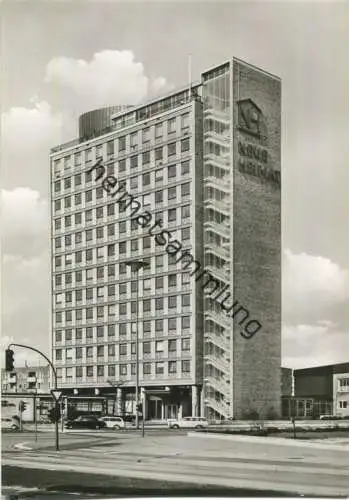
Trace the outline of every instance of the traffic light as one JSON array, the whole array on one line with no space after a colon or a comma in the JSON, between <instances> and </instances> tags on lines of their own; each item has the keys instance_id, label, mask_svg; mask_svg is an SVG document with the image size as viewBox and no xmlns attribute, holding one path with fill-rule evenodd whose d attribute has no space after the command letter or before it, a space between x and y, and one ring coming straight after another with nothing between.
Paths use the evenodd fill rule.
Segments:
<instances>
[{"instance_id":1,"label":"traffic light","mask_svg":"<svg viewBox=\"0 0 349 500\"><path fill-rule=\"evenodd\" d=\"M136 405L136 411L140 413L142 413L142 404L140 403Z\"/></svg>"},{"instance_id":2,"label":"traffic light","mask_svg":"<svg viewBox=\"0 0 349 500\"><path fill-rule=\"evenodd\" d=\"M21 413L25 411L27 407L27 403L23 401L20 401L19 406L19 410Z\"/></svg>"},{"instance_id":3,"label":"traffic light","mask_svg":"<svg viewBox=\"0 0 349 500\"><path fill-rule=\"evenodd\" d=\"M8 371L13 371L14 367L14 351L10 349L6 349L5 354L5 370Z\"/></svg>"}]
</instances>

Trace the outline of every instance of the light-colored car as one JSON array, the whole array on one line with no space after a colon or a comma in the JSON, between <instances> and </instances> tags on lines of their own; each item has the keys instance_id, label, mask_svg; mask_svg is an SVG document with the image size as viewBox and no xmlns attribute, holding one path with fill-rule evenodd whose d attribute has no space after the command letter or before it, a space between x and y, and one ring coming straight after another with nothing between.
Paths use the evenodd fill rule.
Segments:
<instances>
[{"instance_id":1,"label":"light-colored car","mask_svg":"<svg viewBox=\"0 0 349 500\"><path fill-rule=\"evenodd\" d=\"M121 417L105 416L107 417L103 417L99 420L101 420L105 422L107 428L112 428L116 430L124 429L126 427L125 422Z\"/></svg>"},{"instance_id":2,"label":"light-colored car","mask_svg":"<svg viewBox=\"0 0 349 500\"><path fill-rule=\"evenodd\" d=\"M2 429L13 430L19 430L19 424L13 419L9 417L2 417L1 420L1 427Z\"/></svg>"},{"instance_id":3,"label":"light-colored car","mask_svg":"<svg viewBox=\"0 0 349 500\"><path fill-rule=\"evenodd\" d=\"M183 417L185 418L177 419L170 419L167 421L168 425L168 428L176 429L185 428L191 428L200 429L204 428L208 426L208 422L206 418L202 417Z\"/></svg>"}]
</instances>

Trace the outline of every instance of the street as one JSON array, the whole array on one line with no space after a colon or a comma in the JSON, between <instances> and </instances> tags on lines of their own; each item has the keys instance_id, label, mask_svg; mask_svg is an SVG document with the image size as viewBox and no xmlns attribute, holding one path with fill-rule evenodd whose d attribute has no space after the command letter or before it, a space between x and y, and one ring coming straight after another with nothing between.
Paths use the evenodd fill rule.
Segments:
<instances>
[{"instance_id":1,"label":"street","mask_svg":"<svg viewBox=\"0 0 349 500\"><path fill-rule=\"evenodd\" d=\"M223 488L239 488L240 495L249 491L251 495L272 493L313 496L347 496L349 489L348 449L346 445L312 443L274 438L259 438L243 436L229 436L229 440L199 436L189 437L180 431L163 433L165 429L142 437L135 432L125 433L107 433L89 432L82 434L70 433L61 436L62 449L59 453L53 450L52 434L40 434L38 444L33 439L33 434L13 435L3 435L3 479L5 486L45 487L45 477L51 473L50 485L57 483L61 489L71 473L82 474L88 479L79 482L93 490L93 478L105 476L105 484L115 485L116 480L120 491L120 481L128 480L129 494L149 480L158 481L151 486L158 491L168 483L210 488L216 492ZM35 471L23 472L23 468L50 471L35 477ZM21 441L22 448L14 448Z\"/></svg>"}]
</instances>

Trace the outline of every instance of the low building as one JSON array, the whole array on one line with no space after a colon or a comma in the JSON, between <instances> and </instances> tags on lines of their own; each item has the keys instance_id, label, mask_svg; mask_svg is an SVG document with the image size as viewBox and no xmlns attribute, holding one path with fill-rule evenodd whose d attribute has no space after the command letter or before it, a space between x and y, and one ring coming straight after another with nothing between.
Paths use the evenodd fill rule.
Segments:
<instances>
[{"instance_id":1,"label":"low building","mask_svg":"<svg viewBox=\"0 0 349 500\"><path fill-rule=\"evenodd\" d=\"M41 394L49 392L49 366L25 367L17 368L11 372L8 372L2 369L1 378L1 389L2 393L41 393Z\"/></svg>"},{"instance_id":2,"label":"low building","mask_svg":"<svg viewBox=\"0 0 349 500\"><path fill-rule=\"evenodd\" d=\"M345 417L349 417L349 369L344 373L335 373L333 376L333 409L335 414L339 416Z\"/></svg>"}]
</instances>

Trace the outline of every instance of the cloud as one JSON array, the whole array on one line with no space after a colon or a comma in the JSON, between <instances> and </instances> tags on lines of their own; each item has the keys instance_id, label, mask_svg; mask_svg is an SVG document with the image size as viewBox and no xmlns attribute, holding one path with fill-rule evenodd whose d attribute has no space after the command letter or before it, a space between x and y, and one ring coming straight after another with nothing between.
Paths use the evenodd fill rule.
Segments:
<instances>
[{"instance_id":1,"label":"cloud","mask_svg":"<svg viewBox=\"0 0 349 500\"><path fill-rule=\"evenodd\" d=\"M146 76L143 64L135 61L135 57L132 51L104 50L95 54L90 61L61 57L54 58L47 64L45 78L45 82L70 89L84 106L84 111L105 106L127 104L136 104L143 100L149 93L160 93L170 88L164 77L156 77L152 79Z\"/></svg>"},{"instance_id":2,"label":"cloud","mask_svg":"<svg viewBox=\"0 0 349 500\"><path fill-rule=\"evenodd\" d=\"M1 228L3 243L3 251L8 254L27 256L34 255L42 251L46 247L48 242L49 212L47 201L41 197L39 192L26 187L19 187L12 190L1 190Z\"/></svg>"},{"instance_id":3,"label":"cloud","mask_svg":"<svg viewBox=\"0 0 349 500\"><path fill-rule=\"evenodd\" d=\"M49 296L50 284L49 259L48 254L44 253L33 258L27 258L17 255L4 254L2 265L3 290L2 307L2 326L3 338L7 337L18 343L28 343L33 346L37 346L47 352L49 344L49 324L50 302Z\"/></svg>"},{"instance_id":4,"label":"cloud","mask_svg":"<svg viewBox=\"0 0 349 500\"><path fill-rule=\"evenodd\" d=\"M29 186L47 194L49 183L49 152L51 147L70 139L76 134L76 125L68 113L54 112L50 105L45 101L39 101L34 97L29 107L13 107L1 115L2 141L2 177L3 185L10 189L19 186Z\"/></svg>"},{"instance_id":5,"label":"cloud","mask_svg":"<svg viewBox=\"0 0 349 500\"><path fill-rule=\"evenodd\" d=\"M304 253L294 254L289 250L285 250L283 264L283 307L284 321L289 324L314 323L323 320L338 322L343 321L349 327L348 309L347 305L349 300L349 271L328 259L320 256L315 256Z\"/></svg>"},{"instance_id":6,"label":"cloud","mask_svg":"<svg viewBox=\"0 0 349 500\"><path fill-rule=\"evenodd\" d=\"M346 332L339 329L337 324L330 322L322 321L314 324L284 325L283 330L282 352L283 366L287 366L293 368L301 368L311 366L327 365L328 364L346 362L349 349L349 328Z\"/></svg>"}]
</instances>

